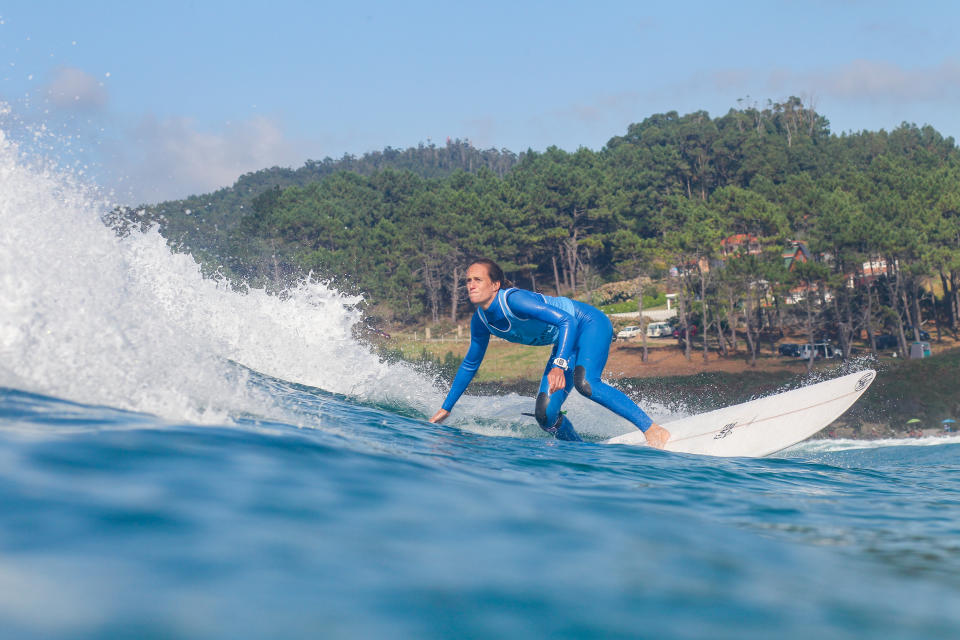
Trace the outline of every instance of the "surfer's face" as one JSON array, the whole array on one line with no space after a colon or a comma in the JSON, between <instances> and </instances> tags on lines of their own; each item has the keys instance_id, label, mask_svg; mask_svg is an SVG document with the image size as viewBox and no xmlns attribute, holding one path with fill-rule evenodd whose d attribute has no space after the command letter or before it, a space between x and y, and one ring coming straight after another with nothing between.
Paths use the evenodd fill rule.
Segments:
<instances>
[{"instance_id":1,"label":"surfer's face","mask_svg":"<svg viewBox=\"0 0 960 640\"><path fill-rule=\"evenodd\" d=\"M487 309L495 298L500 288L501 283L492 281L489 275L487 267L481 264L474 264L468 268L466 276L466 284L469 298L472 303Z\"/></svg>"}]
</instances>

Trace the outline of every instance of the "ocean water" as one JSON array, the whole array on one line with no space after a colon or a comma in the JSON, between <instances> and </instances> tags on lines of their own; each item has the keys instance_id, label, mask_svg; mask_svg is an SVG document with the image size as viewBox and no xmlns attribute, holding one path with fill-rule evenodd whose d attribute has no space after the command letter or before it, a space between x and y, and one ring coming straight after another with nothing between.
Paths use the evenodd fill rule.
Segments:
<instances>
[{"instance_id":1,"label":"ocean water","mask_svg":"<svg viewBox=\"0 0 960 640\"><path fill-rule=\"evenodd\" d=\"M26 155L0 133L0 636L14 638L620 638L956 638L960 629L960 438L897 441L812 441L764 459L719 459L597 443L629 427L588 403L572 401L569 415L591 442L565 443L547 439L527 416L532 401L513 395L464 399L447 425L426 423L444 395L443 386L399 363L386 363L353 336L358 301L311 280L276 296L203 276L191 257L172 253L155 229L119 237L99 221L110 204L93 189ZM665 407L644 403L658 420L671 417Z\"/></svg>"}]
</instances>

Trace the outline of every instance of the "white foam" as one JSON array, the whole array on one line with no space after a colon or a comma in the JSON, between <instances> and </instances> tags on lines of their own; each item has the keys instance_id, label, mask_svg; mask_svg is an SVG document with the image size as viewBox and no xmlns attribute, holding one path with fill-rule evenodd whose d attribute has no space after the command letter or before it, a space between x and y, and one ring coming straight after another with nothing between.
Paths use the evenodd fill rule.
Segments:
<instances>
[{"instance_id":1,"label":"white foam","mask_svg":"<svg viewBox=\"0 0 960 640\"><path fill-rule=\"evenodd\" d=\"M801 453L808 454L825 453L858 449L871 449L908 446L935 446L960 443L960 434L951 434L951 435L903 438L890 438L866 440L862 439L816 439L803 442L789 449L789 453Z\"/></svg>"},{"instance_id":2,"label":"white foam","mask_svg":"<svg viewBox=\"0 0 960 640\"><path fill-rule=\"evenodd\" d=\"M270 414L275 407L270 395L249 384L245 373L229 363L229 359L266 374L335 392L369 398L401 398L413 405L433 406L440 402L428 381L403 366L388 366L352 337L350 330L360 315L350 307L355 301L316 281L303 282L281 297L261 290L234 291L226 280L205 278L191 256L172 252L156 228L119 237L100 220L113 206L94 190L78 182L67 172L29 164L0 130L0 316L0 383L79 401L152 413L171 419L219 423L238 413Z\"/></svg>"}]
</instances>

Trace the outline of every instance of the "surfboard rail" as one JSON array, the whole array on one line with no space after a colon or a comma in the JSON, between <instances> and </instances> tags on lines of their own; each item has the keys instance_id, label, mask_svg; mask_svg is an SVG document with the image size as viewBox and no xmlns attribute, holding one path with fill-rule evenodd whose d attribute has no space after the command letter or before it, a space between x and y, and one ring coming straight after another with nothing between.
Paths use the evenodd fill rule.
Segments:
<instances>
[{"instance_id":1,"label":"surfboard rail","mask_svg":"<svg viewBox=\"0 0 960 640\"><path fill-rule=\"evenodd\" d=\"M854 404L876 378L876 370L866 369L829 380L669 422L662 425L672 433L665 449L669 451L733 457L756 457L769 455L803 441L829 425ZM605 444L645 445L645 438L640 431L633 431L607 440Z\"/></svg>"}]
</instances>

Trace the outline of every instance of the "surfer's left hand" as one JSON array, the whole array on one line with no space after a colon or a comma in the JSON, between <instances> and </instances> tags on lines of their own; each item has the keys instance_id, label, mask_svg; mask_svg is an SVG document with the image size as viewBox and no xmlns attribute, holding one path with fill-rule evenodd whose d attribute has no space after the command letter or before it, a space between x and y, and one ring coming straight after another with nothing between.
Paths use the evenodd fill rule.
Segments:
<instances>
[{"instance_id":1,"label":"surfer's left hand","mask_svg":"<svg viewBox=\"0 0 960 640\"><path fill-rule=\"evenodd\" d=\"M566 382L564 370L559 367L553 367L548 374L549 390L551 394L562 389L566 386Z\"/></svg>"},{"instance_id":2,"label":"surfer's left hand","mask_svg":"<svg viewBox=\"0 0 960 640\"><path fill-rule=\"evenodd\" d=\"M429 420L429 422L434 423L438 423L442 421L450 415L450 412L443 409L439 409Z\"/></svg>"},{"instance_id":3,"label":"surfer's left hand","mask_svg":"<svg viewBox=\"0 0 960 640\"><path fill-rule=\"evenodd\" d=\"M644 434L649 445L662 450L670 437L670 432L658 424L652 424Z\"/></svg>"}]
</instances>

